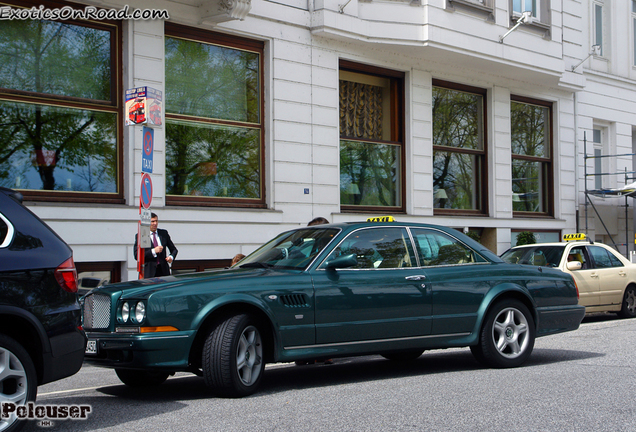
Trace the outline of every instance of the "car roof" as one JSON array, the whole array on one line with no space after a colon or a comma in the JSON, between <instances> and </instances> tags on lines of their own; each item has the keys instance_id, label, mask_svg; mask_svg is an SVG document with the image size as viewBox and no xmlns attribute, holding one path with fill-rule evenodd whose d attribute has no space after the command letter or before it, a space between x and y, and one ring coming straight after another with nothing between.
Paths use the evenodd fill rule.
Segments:
<instances>
[{"instance_id":1,"label":"car roof","mask_svg":"<svg viewBox=\"0 0 636 432\"><path fill-rule=\"evenodd\" d=\"M341 229L346 235L351 232L361 228L382 227L398 227L421 228L439 230L452 236L457 238L493 262L501 262L500 257L481 244L475 241L458 230L453 228L441 225L414 222L406 221L394 220L392 221L355 221L324 224L296 228L299 229L307 228L314 229L327 228L329 227Z\"/></svg>"},{"instance_id":2,"label":"car roof","mask_svg":"<svg viewBox=\"0 0 636 432\"><path fill-rule=\"evenodd\" d=\"M571 241L567 242L557 242L541 243L537 243L515 246L510 249L515 249L532 247L541 246L565 246L569 244L577 246L599 245L608 246L603 243L597 242L591 243L588 241Z\"/></svg>"}]
</instances>

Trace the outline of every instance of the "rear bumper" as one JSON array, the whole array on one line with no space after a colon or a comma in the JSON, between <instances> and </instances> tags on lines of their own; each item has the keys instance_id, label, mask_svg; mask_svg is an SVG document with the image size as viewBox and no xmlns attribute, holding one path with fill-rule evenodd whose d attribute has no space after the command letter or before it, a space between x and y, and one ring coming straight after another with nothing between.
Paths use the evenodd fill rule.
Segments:
<instances>
[{"instance_id":1,"label":"rear bumper","mask_svg":"<svg viewBox=\"0 0 636 432\"><path fill-rule=\"evenodd\" d=\"M195 335L194 331L186 332L173 332L133 335L128 334L124 335L109 333L96 333L87 332L88 341L96 341L97 354L86 354L83 360L95 366L114 368L137 369L157 369L173 371L189 369L189 355Z\"/></svg>"},{"instance_id":2,"label":"rear bumper","mask_svg":"<svg viewBox=\"0 0 636 432\"><path fill-rule=\"evenodd\" d=\"M585 315L585 307L580 305L574 305L570 306L552 307L538 309L537 337L569 331L576 330L579 326Z\"/></svg>"},{"instance_id":3,"label":"rear bumper","mask_svg":"<svg viewBox=\"0 0 636 432\"><path fill-rule=\"evenodd\" d=\"M56 336L50 338L51 352L43 353L43 361L42 380L39 384L41 385L71 376L80 370L84 359L84 351L86 343L86 339L84 335L80 330Z\"/></svg>"}]
</instances>

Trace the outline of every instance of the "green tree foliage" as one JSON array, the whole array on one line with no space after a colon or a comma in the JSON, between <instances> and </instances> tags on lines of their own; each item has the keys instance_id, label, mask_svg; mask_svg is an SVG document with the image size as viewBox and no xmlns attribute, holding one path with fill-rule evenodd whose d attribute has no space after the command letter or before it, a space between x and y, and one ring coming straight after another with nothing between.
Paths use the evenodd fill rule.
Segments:
<instances>
[{"instance_id":1,"label":"green tree foliage","mask_svg":"<svg viewBox=\"0 0 636 432\"><path fill-rule=\"evenodd\" d=\"M524 245L529 244L535 244L536 242L535 234L529 231L523 231L525 232L521 232L517 235L516 246Z\"/></svg>"}]
</instances>

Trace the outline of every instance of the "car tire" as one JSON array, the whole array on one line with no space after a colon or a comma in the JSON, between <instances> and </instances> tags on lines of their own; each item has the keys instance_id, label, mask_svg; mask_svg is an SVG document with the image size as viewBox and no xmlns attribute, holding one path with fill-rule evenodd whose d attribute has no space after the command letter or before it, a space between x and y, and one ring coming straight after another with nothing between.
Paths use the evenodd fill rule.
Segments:
<instances>
[{"instance_id":1,"label":"car tire","mask_svg":"<svg viewBox=\"0 0 636 432\"><path fill-rule=\"evenodd\" d=\"M133 387L145 387L159 385L166 381L170 374L166 372L154 371L148 371L125 369L120 369L116 368L115 371L119 379L128 386Z\"/></svg>"},{"instance_id":2,"label":"car tire","mask_svg":"<svg viewBox=\"0 0 636 432\"><path fill-rule=\"evenodd\" d=\"M263 373L265 364L263 354L263 346L261 334L257 322L248 314L239 314L226 319L211 331L204 345L202 362L203 374L206 385L214 391L217 395L225 397L243 397L254 393L259 386Z\"/></svg>"},{"instance_id":3,"label":"car tire","mask_svg":"<svg viewBox=\"0 0 636 432\"><path fill-rule=\"evenodd\" d=\"M528 308L518 300L508 299L497 303L489 310L481 330L478 345L471 346L471 351L476 359L486 366L498 368L509 368L519 366L525 362L532 352L535 338L535 330L533 317Z\"/></svg>"},{"instance_id":4,"label":"car tire","mask_svg":"<svg viewBox=\"0 0 636 432\"><path fill-rule=\"evenodd\" d=\"M0 402L3 403L10 401L18 405L24 405L30 402L34 402L37 394L37 375L34 364L30 356L23 346L13 339L5 335L0 334ZM19 420L12 414L9 418L0 418L0 430L4 432L14 432L20 430L25 424L25 420Z\"/></svg>"},{"instance_id":5,"label":"car tire","mask_svg":"<svg viewBox=\"0 0 636 432\"><path fill-rule=\"evenodd\" d=\"M395 361L411 361L415 360L421 356L424 350L414 350L410 351L394 352L388 353L384 353L380 355L388 360Z\"/></svg>"},{"instance_id":6,"label":"car tire","mask_svg":"<svg viewBox=\"0 0 636 432\"><path fill-rule=\"evenodd\" d=\"M619 316L623 318L632 318L636 317L636 286L630 284L625 290L623 298L621 310L618 313Z\"/></svg>"}]
</instances>

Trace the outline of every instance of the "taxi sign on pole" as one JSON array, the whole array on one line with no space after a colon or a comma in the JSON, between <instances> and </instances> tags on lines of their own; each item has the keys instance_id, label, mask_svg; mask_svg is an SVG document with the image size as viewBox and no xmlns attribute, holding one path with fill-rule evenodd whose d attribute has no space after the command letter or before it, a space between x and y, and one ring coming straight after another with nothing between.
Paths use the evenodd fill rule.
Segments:
<instances>
[{"instance_id":1,"label":"taxi sign on pole","mask_svg":"<svg viewBox=\"0 0 636 432\"><path fill-rule=\"evenodd\" d=\"M141 206L145 209L149 209L152 201L152 196L153 190L152 183L150 175L146 173L142 173L141 181L140 200Z\"/></svg>"},{"instance_id":2,"label":"taxi sign on pole","mask_svg":"<svg viewBox=\"0 0 636 432\"><path fill-rule=\"evenodd\" d=\"M143 129L143 140L142 163L142 172L149 173L153 173L153 158L154 136L154 129L144 126Z\"/></svg>"}]
</instances>

